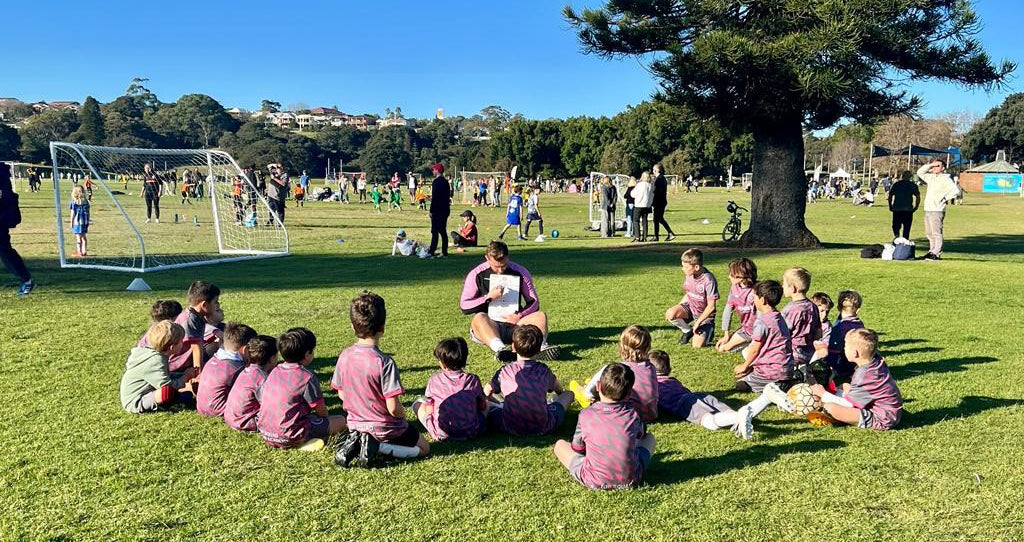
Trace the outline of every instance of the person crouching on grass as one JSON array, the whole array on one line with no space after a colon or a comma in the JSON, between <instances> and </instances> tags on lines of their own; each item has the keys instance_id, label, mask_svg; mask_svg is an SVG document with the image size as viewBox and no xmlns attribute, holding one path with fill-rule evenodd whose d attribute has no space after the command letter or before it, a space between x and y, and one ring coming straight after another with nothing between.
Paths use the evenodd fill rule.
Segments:
<instances>
[{"instance_id":1,"label":"person crouching on grass","mask_svg":"<svg viewBox=\"0 0 1024 542\"><path fill-rule=\"evenodd\" d=\"M699 348L712 343L714 335L714 324L716 305L719 298L719 294L716 277L703 265L703 254L700 250L692 248L685 251L681 257L681 264L685 279L683 284L684 296L680 302L666 310L665 318L681 330L680 344L690 343L693 348Z\"/></svg>"},{"instance_id":2,"label":"person crouching on grass","mask_svg":"<svg viewBox=\"0 0 1024 542\"><path fill-rule=\"evenodd\" d=\"M147 332L146 337L147 346L137 346L133 348L126 362L125 370L120 383L120 397L122 406L127 412L140 413L152 412L179 404L191 408L195 405L194 395L186 391L179 391L187 382L195 377L197 369L189 366L178 378L173 378L168 368L168 356L181 345L185 332L181 326L168 320L163 320L152 325Z\"/></svg>"},{"instance_id":3,"label":"person crouching on grass","mask_svg":"<svg viewBox=\"0 0 1024 542\"><path fill-rule=\"evenodd\" d=\"M844 350L845 357L856 366L851 382L842 386L843 392L840 396L830 393L820 384L816 384L811 387L812 392L822 400L825 411L837 421L850 425L877 430L887 430L897 425L901 419L903 402L901 393L884 360L877 351L878 336L875 331L865 328L858 328L850 331L845 335Z\"/></svg>"}]
</instances>

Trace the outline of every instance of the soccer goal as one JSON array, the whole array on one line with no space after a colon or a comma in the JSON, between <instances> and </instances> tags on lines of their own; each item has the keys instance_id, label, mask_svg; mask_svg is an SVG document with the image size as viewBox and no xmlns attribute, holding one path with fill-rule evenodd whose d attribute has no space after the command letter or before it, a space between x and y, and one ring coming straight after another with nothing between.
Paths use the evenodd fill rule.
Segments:
<instances>
[{"instance_id":1,"label":"soccer goal","mask_svg":"<svg viewBox=\"0 0 1024 542\"><path fill-rule=\"evenodd\" d=\"M491 188L491 180L502 184L503 185L507 176L506 172L497 171L487 172L461 171L461 204L471 203L475 194L479 193L479 186L482 180L488 184L488 190L486 202L490 202L493 196L490 192Z\"/></svg>"},{"instance_id":2,"label":"soccer goal","mask_svg":"<svg viewBox=\"0 0 1024 542\"><path fill-rule=\"evenodd\" d=\"M589 177L588 218L591 229L595 231L600 230L601 220L601 189L605 178L611 179L612 184L616 187L618 196L618 213L624 216L625 210L625 202L624 195L629 182L630 176L623 174L609 174L598 172L590 172ZM620 218L616 224L616 229L620 229L618 222L625 220Z\"/></svg>"},{"instance_id":3,"label":"soccer goal","mask_svg":"<svg viewBox=\"0 0 1024 542\"><path fill-rule=\"evenodd\" d=\"M51 142L50 147L54 171L53 180L57 235L61 267L143 272L240 260L285 256L290 252L287 231L264 197L227 152L213 149L193 150L189 149L169 150L107 147ZM79 253L80 228L72 225L73 217L82 215L82 205L73 199L78 191L88 203L87 251Z\"/></svg>"}]
</instances>

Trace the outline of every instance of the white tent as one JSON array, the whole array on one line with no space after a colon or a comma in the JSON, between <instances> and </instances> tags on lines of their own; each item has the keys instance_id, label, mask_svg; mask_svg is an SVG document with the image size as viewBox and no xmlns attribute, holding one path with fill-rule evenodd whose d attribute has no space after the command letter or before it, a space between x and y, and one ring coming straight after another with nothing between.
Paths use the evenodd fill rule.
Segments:
<instances>
[{"instance_id":1,"label":"white tent","mask_svg":"<svg viewBox=\"0 0 1024 542\"><path fill-rule=\"evenodd\" d=\"M829 174L829 179L835 178L850 179L852 176L841 167L838 170Z\"/></svg>"}]
</instances>

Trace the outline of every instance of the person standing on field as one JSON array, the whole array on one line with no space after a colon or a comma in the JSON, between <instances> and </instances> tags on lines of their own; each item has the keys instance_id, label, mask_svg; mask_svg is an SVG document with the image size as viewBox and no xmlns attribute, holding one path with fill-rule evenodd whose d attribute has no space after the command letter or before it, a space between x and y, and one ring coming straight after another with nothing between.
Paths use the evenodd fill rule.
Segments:
<instances>
[{"instance_id":1,"label":"person standing on field","mask_svg":"<svg viewBox=\"0 0 1024 542\"><path fill-rule=\"evenodd\" d=\"M21 221L21 215L18 200L18 195L14 192L11 182L11 173L9 164L0 162L0 259L9 270L18 277L22 284L19 289L18 295L25 295L31 292L35 285L30 273L20 255L11 245L10 229L16 227Z\"/></svg>"},{"instance_id":2,"label":"person standing on field","mask_svg":"<svg viewBox=\"0 0 1024 542\"><path fill-rule=\"evenodd\" d=\"M675 237L673 231L665 219L665 211L667 207L667 178L663 175L661 165L654 165L652 169L655 177L653 184L653 197L654 241L659 241L659 229L662 224L666 231L666 241L672 241Z\"/></svg>"},{"instance_id":3,"label":"person standing on field","mask_svg":"<svg viewBox=\"0 0 1024 542\"><path fill-rule=\"evenodd\" d=\"M429 256L435 256L439 239L441 243L441 254L435 257L443 257L448 255L448 243L447 220L450 214L451 198L451 192L448 180L443 176L444 166L439 162L430 167L435 175L432 186L431 199L429 213L431 224L431 243L428 250Z\"/></svg>"},{"instance_id":4,"label":"person standing on field","mask_svg":"<svg viewBox=\"0 0 1024 542\"><path fill-rule=\"evenodd\" d=\"M926 234L929 242L929 252L922 258L926 260L941 260L943 244L943 225L947 203L959 197L959 190L949 174L945 172L945 163L941 160L936 160L918 169L917 175L927 186L924 202Z\"/></svg>"},{"instance_id":5,"label":"person standing on field","mask_svg":"<svg viewBox=\"0 0 1024 542\"><path fill-rule=\"evenodd\" d=\"M916 183L911 181L911 171L903 171L900 179L890 187L887 198L890 212L892 213L892 230L894 238L900 237L901 229L903 238L909 239L914 214L919 207L921 198L919 188Z\"/></svg>"}]
</instances>

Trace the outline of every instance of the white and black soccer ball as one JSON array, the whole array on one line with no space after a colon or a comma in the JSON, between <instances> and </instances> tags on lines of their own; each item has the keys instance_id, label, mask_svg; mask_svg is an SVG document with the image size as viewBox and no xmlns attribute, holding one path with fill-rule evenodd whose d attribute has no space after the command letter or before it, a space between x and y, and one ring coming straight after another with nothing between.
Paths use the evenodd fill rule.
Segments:
<instances>
[{"instance_id":1,"label":"white and black soccer ball","mask_svg":"<svg viewBox=\"0 0 1024 542\"><path fill-rule=\"evenodd\" d=\"M800 416L805 416L822 408L822 404L820 399L812 393L809 385L805 383L800 383L793 386L788 390L787 394L794 406L793 414Z\"/></svg>"}]
</instances>

